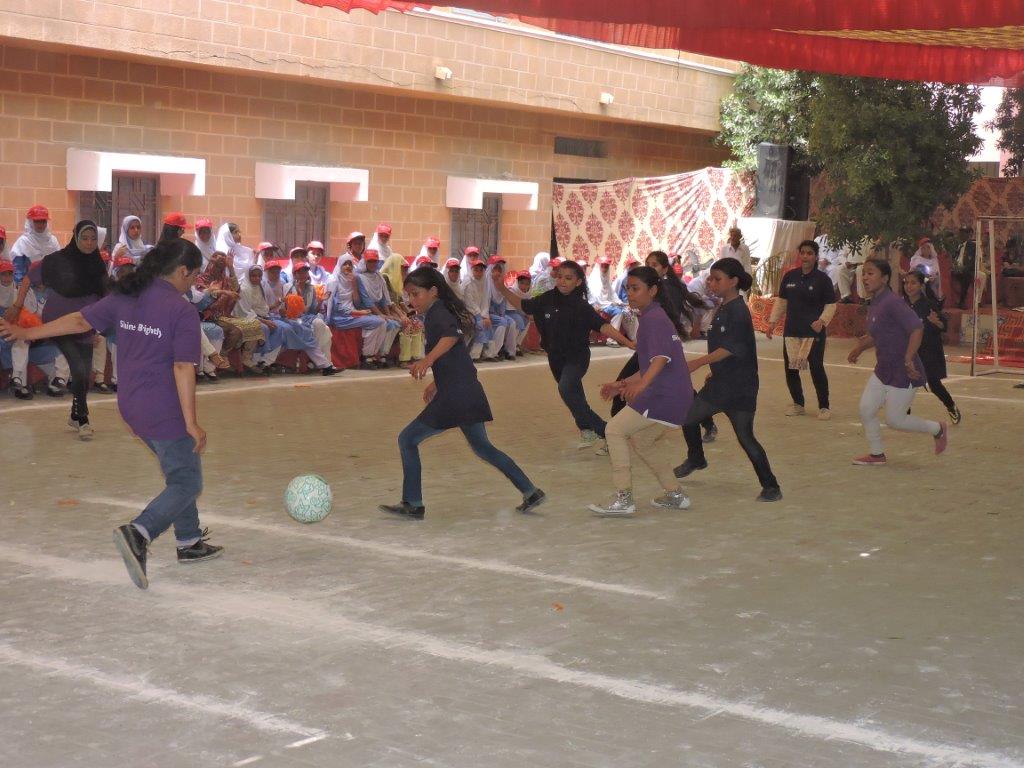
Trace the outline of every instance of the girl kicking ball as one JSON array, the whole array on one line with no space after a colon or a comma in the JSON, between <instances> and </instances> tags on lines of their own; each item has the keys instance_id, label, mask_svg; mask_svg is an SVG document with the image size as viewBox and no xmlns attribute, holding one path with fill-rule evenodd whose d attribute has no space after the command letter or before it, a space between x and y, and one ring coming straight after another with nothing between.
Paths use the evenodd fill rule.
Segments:
<instances>
[{"instance_id":1,"label":"girl kicking ball","mask_svg":"<svg viewBox=\"0 0 1024 768\"><path fill-rule=\"evenodd\" d=\"M402 500L396 505L380 505L381 511L409 519L422 520L425 514L422 493L419 445L425 440L457 426L461 430L477 456L503 473L524 497L516 511L528 513L545 502L545 493L536 487L512 459L492 445L486 433L485 423L493 420L489 405L463 337L474 329L474 318L437 270L421 269L410 273L403 282L412 307L422 317L426 341L424 358L411 364L410 373L416 379L423 379L429 369L433 371L434 379L424 390L425 409L400 434L398 440L403 466L403 483Z\"/></svg>"},{"instance_id":2,"label":"girl kicking ball","mask_svg":"<svg viewBox=\"0 0 1024 768\"><path fill-rule=\"evenodd\" d=\"M947 448L948 436L947 424L921 419L909 413L917 388L926 384L926 373L918 353L923 337L923 323L912 308L888 288L892 269L887 261L867 260L863 269L863 283L870 298L867 331L847 357L850 363L856 363L863 351L874 346L876 352L876 365L862 395L860 403L860 416L870 448L870 453L854 459L852 464L864 466L881 466L887 462L882 443L879 411L884 407L888 426L897 430L927 434L934 438L934 454L940 454Z\"/></svg>"},{"instance_id":3,"label":"girl kicking ball","mask_svg":"<svg viewBox=\"0 0 1024 768\"><path fill-rule=\"evenodd\" d=\"M223 548L206 544L206 531L200 525L196 501L203 487L200 454L206 445L206 434L196 420L195 367L200 361L200 328L198 314L181 295L189 290L201 268L202 254L196 246L184 239L164 240L146 254L136 271L116 283L112 294L97 302L40 326L23 329L0 320L0 334L9 339L32 341L50 337L90 332L94 329L118 328L118 409L129 428L156 455L167 486L133 521L114 530L114 541L123 558L131 579L141 589L147 588L146 560L148 544L173 524L177 543L178 563L193 563L219 556Z\"/></svg>"}]
</instances>

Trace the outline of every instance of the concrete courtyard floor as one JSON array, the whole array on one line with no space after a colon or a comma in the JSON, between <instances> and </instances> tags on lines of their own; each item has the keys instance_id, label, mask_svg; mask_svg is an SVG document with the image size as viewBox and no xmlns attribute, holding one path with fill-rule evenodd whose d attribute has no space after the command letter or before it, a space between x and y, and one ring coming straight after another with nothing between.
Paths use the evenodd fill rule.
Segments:
<instances>
[{"instance_id":1,"label":"concrete courtyard floor","mask_svg":"<svg viewBox=\"0 0 1024 768\"><path fill-rule=\"evenodd\" d=\"M374 508L401 495L396 433L418 411L420 387L403 372L229 382L201 390L200 419L210 434L201 511L225 557L186 568L174 563L172 536L158 540L150 557L150 590L133 587L110 541L111 528L129 519L160 486L157 465L121 425L111 398L93 398L96 439L82 444L63 425L69 403L0 397L0 535L0 767L17 768L231 766L696 767L1024 766L1024 575L1021 471L1024 454L1024 394L1006 378L968 379L956 365L949 386L965 414L946 455L936 458L929 438L886 431L888 467L854 468L849 459L866 451L856 405L874 357L846 366L847 341L829 342L834 419L787 418L779 340L762 343L762 386L757 429L786 495L781 504L757 504L755 477L722 416L720 438L709 448L710 469L691 477L692 510L674 513L649 509L654 479L637 471L639 514L631 520L595 519L585 506L612 493L607 460L582 451L541 356L481 369L496 418L489 433L551 495L535 517L515 514L516 491L474 458L456 431L425 444L426 521L388 520ZM293 475L318 471L333 484L335 509L324 522L303 527L284 513L281 493ZM593 403L600 382L613 378L625 353L600 349L586 381ZM943 413L937 399L922 391L913 411L936 419Z\"/></svg>"}]
</instances>

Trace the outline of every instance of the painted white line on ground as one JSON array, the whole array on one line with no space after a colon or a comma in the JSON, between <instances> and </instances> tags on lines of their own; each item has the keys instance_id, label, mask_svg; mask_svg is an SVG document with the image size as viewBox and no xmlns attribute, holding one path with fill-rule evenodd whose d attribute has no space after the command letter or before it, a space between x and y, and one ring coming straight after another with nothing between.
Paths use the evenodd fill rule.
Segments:
<instances>
[{"instance_id":1,"label":"painted white line on ground","mask_svg":"<svg viewBox=\"0 0 1024 768\"><path fill-rule=\"evenodd\" d=\"M338 635L376 649L387 648L406 654L411 651L447 661L501 670L525 677L592 690L620 699L654 705L686 708L707 715L727 715L812 740L849 742L878 752L919 758L940 764L984 768L1024 768L1024 759L984 750L977 745L963 745L923 740L849 722L816 715L808 715L653 683L647 683L562 666L539 654L488 648L452 641L422 632L356 620L332 612L321 602L315 602L284 593L225 588L211 582L199 589L162 580L152 585L146 596L167 611L223 619L233 618L247 626L263 621L296 633L310 633L318 637ZM15 563L43 578L133 589L122 569L113 569L110 562L80 561L9 546L0 549L0 561Z\"/></svg>"},{"instance_id":2,"label":"painted white line on ground","mask_svg":"<svg viewBox=\"0 0 1024 768\"><path fill-rule=\"evenodd\" d=\"M47 676L53 676L92 684L98 687L129 695L132 700L158 704L193 713L224 718L237 722L256 730L271 733L303 736L307 739L319 740L328 736L323 730L307 727L282 717L258 711L237 703L223 701L199 694L186 694L170 689L151 685L140 679L106 673L96 669L61 659L23 652L6 643L0 643L0 663L26 667Z\"/></svg>"},{"instance_id":3,"label":"painted white line on ground","mask_svg":"<svg viewBox=\"0 0 1024 768\"><path fill-rule=\"evenodd\" d=\"M259 755L256 755L251 757L240 760L232 764L232 768L238 768L255 763L263 759L263 756Z\"/></svg>"},{"instance_id":4,"label":"painted white line on ground","mask_svg":"<svg viewBox=\"0 0 1024 768\"><path fill-rule=\"evenodd\" d=\"M293 749L308 745L322 740L326 738L326 734L322 734L313 736L284 745L286 749Z\"/></svg>"},{"instance_id":5,"label":"painted white line on ground","mask_svg":"<svg viewBox=\"0 0 1024 768\"><path fill-rule=\"evenodd\" d=\"M400 559L417 559L445 565L511 576L533 579L580 588L610 593L661 600L670 599L671 595L625 585L599 581L531 569L496 560L446 555L413 548L335 534L323 533L306 528L268 523L217 514L212 514L204 511L201 516L204 522L284 537L314 541L335 546L345 546ZM129 509L137 512L143 509L148 502L135 502L105 497L81 497L81 501L94 504Z\"/></svg>"}]
</instances>

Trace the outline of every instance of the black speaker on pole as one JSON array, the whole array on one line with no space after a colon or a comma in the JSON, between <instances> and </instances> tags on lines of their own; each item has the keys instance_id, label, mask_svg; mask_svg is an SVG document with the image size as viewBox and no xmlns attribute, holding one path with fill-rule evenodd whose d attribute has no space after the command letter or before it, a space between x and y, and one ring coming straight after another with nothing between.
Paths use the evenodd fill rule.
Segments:
<instances>
[{"instance_id":1,"label":"black speaker on pole","mask_svg":"<svg viewBox=\"0 0 1024 768\"><path fill-rule=\"evenodd\" d=\"M761 143L756 146L757 154L757 172L755 216L775 218L783 218L785 212L787 179L789 171L789 162L790 148L786 145L767 143Z\"/></svg>"}]
</instances>

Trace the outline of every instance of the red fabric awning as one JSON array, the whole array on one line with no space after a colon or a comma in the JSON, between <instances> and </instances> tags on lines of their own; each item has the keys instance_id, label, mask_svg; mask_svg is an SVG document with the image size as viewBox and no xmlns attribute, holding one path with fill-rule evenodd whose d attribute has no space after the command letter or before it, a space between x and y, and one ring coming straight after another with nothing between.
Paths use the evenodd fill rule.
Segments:
<instances>
[{"instance_id":1,"label":"red fabric awning","mask_svg":"<svg viewBox=\"0 0 1024 768\"><path fill-rule=\"evenodd\" d=\"M655 49L671 49L742 61L768 67L909 80L1015 86L1024 85L1024 2L1017 0L636 0L629 2L596 2L592 0L461 0L460 7L507 17L567 35L611 43ZM374 12L428 8L431 4L375 0L299 0L309 5L334 7L344 11L359 9Z\"/></svg>"}]
</instances>

